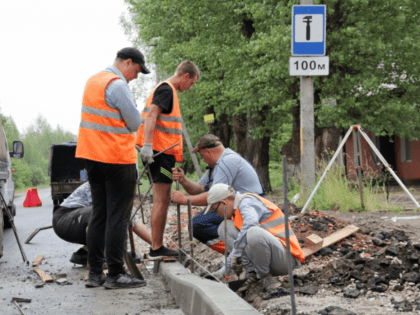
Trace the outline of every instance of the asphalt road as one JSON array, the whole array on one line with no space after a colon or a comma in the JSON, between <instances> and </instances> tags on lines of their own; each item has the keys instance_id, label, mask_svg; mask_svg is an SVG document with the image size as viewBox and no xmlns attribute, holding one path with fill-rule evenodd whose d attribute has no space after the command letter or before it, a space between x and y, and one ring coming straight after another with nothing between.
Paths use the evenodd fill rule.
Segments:
<instances>
[{"instance_id":1,"label":"asphalt road","mask_svg":"<svg viewBox=\"0 0 420 315\"><path fill-rule=\"evenodd\" d=\"M24 208L22 204L27 194L15 199L17 211L15 222L19 238L30 264L28 265L24 263L12 229L6 229L4 235L4 254L0 261L0 313L4 315L21 314L15 304L11 302L12 297L26 298L31 299L31 303L20 303L24 314L171 314L178 315L183 313L177 306L161 276L148 272L143 267L142 272L149 285L136 289L114 290L107 290L102 287L90 289L85 288L83 277L89 272L84 266L76 266L69 262L72 253L78 249L80 245L68 243L58 238L52 229L40 231L28 244L23 244L29 235L37 228L51 225L53 204L51 199L50 188L44 188L37 191L42 203L42 207ZM32 268L32 263L39 254L44 254L45 259L39 267L54 279L53 283L48 283L39 289L34 286L42 282ZM64 275L70 284L61 285L55 281L60 278Z\"/></svg>"}]
</instances>

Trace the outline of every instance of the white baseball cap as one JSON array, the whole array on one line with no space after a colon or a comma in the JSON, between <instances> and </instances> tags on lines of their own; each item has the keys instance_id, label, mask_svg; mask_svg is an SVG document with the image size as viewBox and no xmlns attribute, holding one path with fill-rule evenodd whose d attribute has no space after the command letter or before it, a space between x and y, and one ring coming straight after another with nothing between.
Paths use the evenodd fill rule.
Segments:
<instances>
[{"instance_id":1,"label":"white baseball cap","mask_svg":"<svg viewBox=\"0 0 420 315\"><path fill-rule=\"evenodd\" d=\"M231 186L224 184L214 184L210 189L208 193L207 201L208 205L205 210L204 213L205 214L209 213L211 211L209 211L212 205L221 201L225 199L230 195L235 192Z\"/></svg>"}]
</instances>

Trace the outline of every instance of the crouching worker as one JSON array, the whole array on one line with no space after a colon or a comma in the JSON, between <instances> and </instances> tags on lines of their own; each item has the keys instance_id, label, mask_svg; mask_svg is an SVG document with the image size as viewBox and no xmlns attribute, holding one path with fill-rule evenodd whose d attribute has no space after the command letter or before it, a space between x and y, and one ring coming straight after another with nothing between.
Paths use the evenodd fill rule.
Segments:
<instances>
[{"instance_id":1,"label":"crouching worker","mask_svg":"<svg viewBox=\"0 0 420 315\"><path fill-rule=\"evenodd\" d=\"M58 236L65 241L72 243L79 244L84 246L72 254L70 261L75 264L87 265L87 242L86 237L88 224L92 214L92 200L89 182L87 182L80 186L67 198L59 206L54 208L53 213L53 228L57 236ZM135 216L133 219L133 231L146 242L151 244L151 235L147 229Z\"/></svg>"},{"instance_id":2,"label":"crouching worker","mask_svg":"<svg viewBox=\"0 0 420 315\"><path fill-rule=\"evenodd\" d=\"M276 289L281 284L271 276L288 275L284 214L279 208L268 200L258 195L250 193L240 194L235 192L233 188L225 184L215 184L209 191L207 199L208 205L204 213L214 212L221 217L224 217L225 206L227 214L227 222L223 221L218 228L218 233L231 253L228 258L227 275L232 270L239 275L245 267L247 280L239 290L239 292L247 290L253 283L260 282L264 291ZM305 257L295 235L289 224L290 237L291 263L291 269L299 268ZM225 276L218 272L214 275L221 279ZM225 234L225 225L227 225L227 234Z\"/></svg>"}]
</instances>

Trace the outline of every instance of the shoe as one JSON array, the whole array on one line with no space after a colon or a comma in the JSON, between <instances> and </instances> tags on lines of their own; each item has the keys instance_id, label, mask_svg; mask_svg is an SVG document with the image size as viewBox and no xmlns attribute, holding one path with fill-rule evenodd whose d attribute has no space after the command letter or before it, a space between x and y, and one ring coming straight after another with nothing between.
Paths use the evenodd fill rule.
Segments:
<instances>
[{"instance_id":1,"label":"shoe","mask_svg":"<svg viewBox=\"0 0 420 315\"><path fill-rule=\"evenodd\" d=\"M105 283L106 279L106 275L102 273L98 274L97 273L89 272L88 277L88 279L85 285L85 286L89 288L102 286Z\"/></svg>"},{"instance_id":2,"label":"shoe","mask_svg":"<svg viewBox=\"0 0 420 315\"><path fill-rule=\"evenodd\" d=\"M87 251L86 254L80 254L78 250L77 252L74 252L71 257L70 260L71 263L81 265L87 265Z\"/></svg>"},{"instance_id":3,"label":"shoe","mask_svg":"<svg viewBox=\"0 0 420 315\"><path fill-rule=\"evenodd\" d=\"M163 246L158 249L159 250L152 250L154 249L150 248L149 256L149 260L153 260L151 261L158 260L162 260L167 257L178 257L179 255L179 253L177 251L169 249L164 246Z\"/></svg>"},{"instance_id":4,"label":"shoe","mask_svg":"<svg viewBox=\"0 0 420 315\"><path fill-rule=\"evenodd\" d=\"M253 284L258 282L259 280L255 272L251 272L246 274L246 280L243 284L237 291L238 292L242 292L248 290L249 287Z\"/></svg>"},{"instance_id":5,"label":"shoe","mask_svg":"<svg viewBox=\"0 0 420 315\"><path fill-rule=\"evenodd\" d=\"M268 274L268 275L262 278L261 281L262 282L261 285L263 290L267 292L270 291L274 290L280 287L281 285L279 281L270 274Z\"/></svg>"},{"instance_id":6,"label":"shoe","mask_svg":"<svg viewBox=\"0 0 420 315\"><path fill-rule=\"evenodd\" d=\"M126 273L121 273L123 274L117 274L119 275L113 277L109 276L107 276L105 283L102 285L107 289L116 289L131 288L135 288L142 287L147 285L147 282L143 280L138 279Z\"/></svg>"}]
</instances>

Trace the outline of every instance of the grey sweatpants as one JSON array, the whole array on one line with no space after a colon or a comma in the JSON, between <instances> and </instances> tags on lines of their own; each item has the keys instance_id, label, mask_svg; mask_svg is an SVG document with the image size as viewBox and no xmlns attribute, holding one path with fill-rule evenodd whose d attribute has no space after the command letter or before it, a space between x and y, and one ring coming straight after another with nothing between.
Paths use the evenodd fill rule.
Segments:
<instances>
[{"instance_id":1,"label":"grey sweatpants","mask_svg":"<svg viewBox=\"0 0 420 315\"><path fill-rule=\"evenodd\" d=\"M246 240L247 244L244 249L242 256L242 263L247 272L255 271L259 275L266 275L269 273L274 276L284 275L288 275L287 262L287 256L286 249L280 241L276 237L259 226L256 226L249 229L246 236ZM227 237L225 234L225 220L221 223L218 229L219 236L227 246L231 253L233 249L233 243L238 237L239 231L234 225L233 220L227 220ZM292 255L291 257L291 264L292 270L301 266Z\"/></svg>"}]
</instances>

